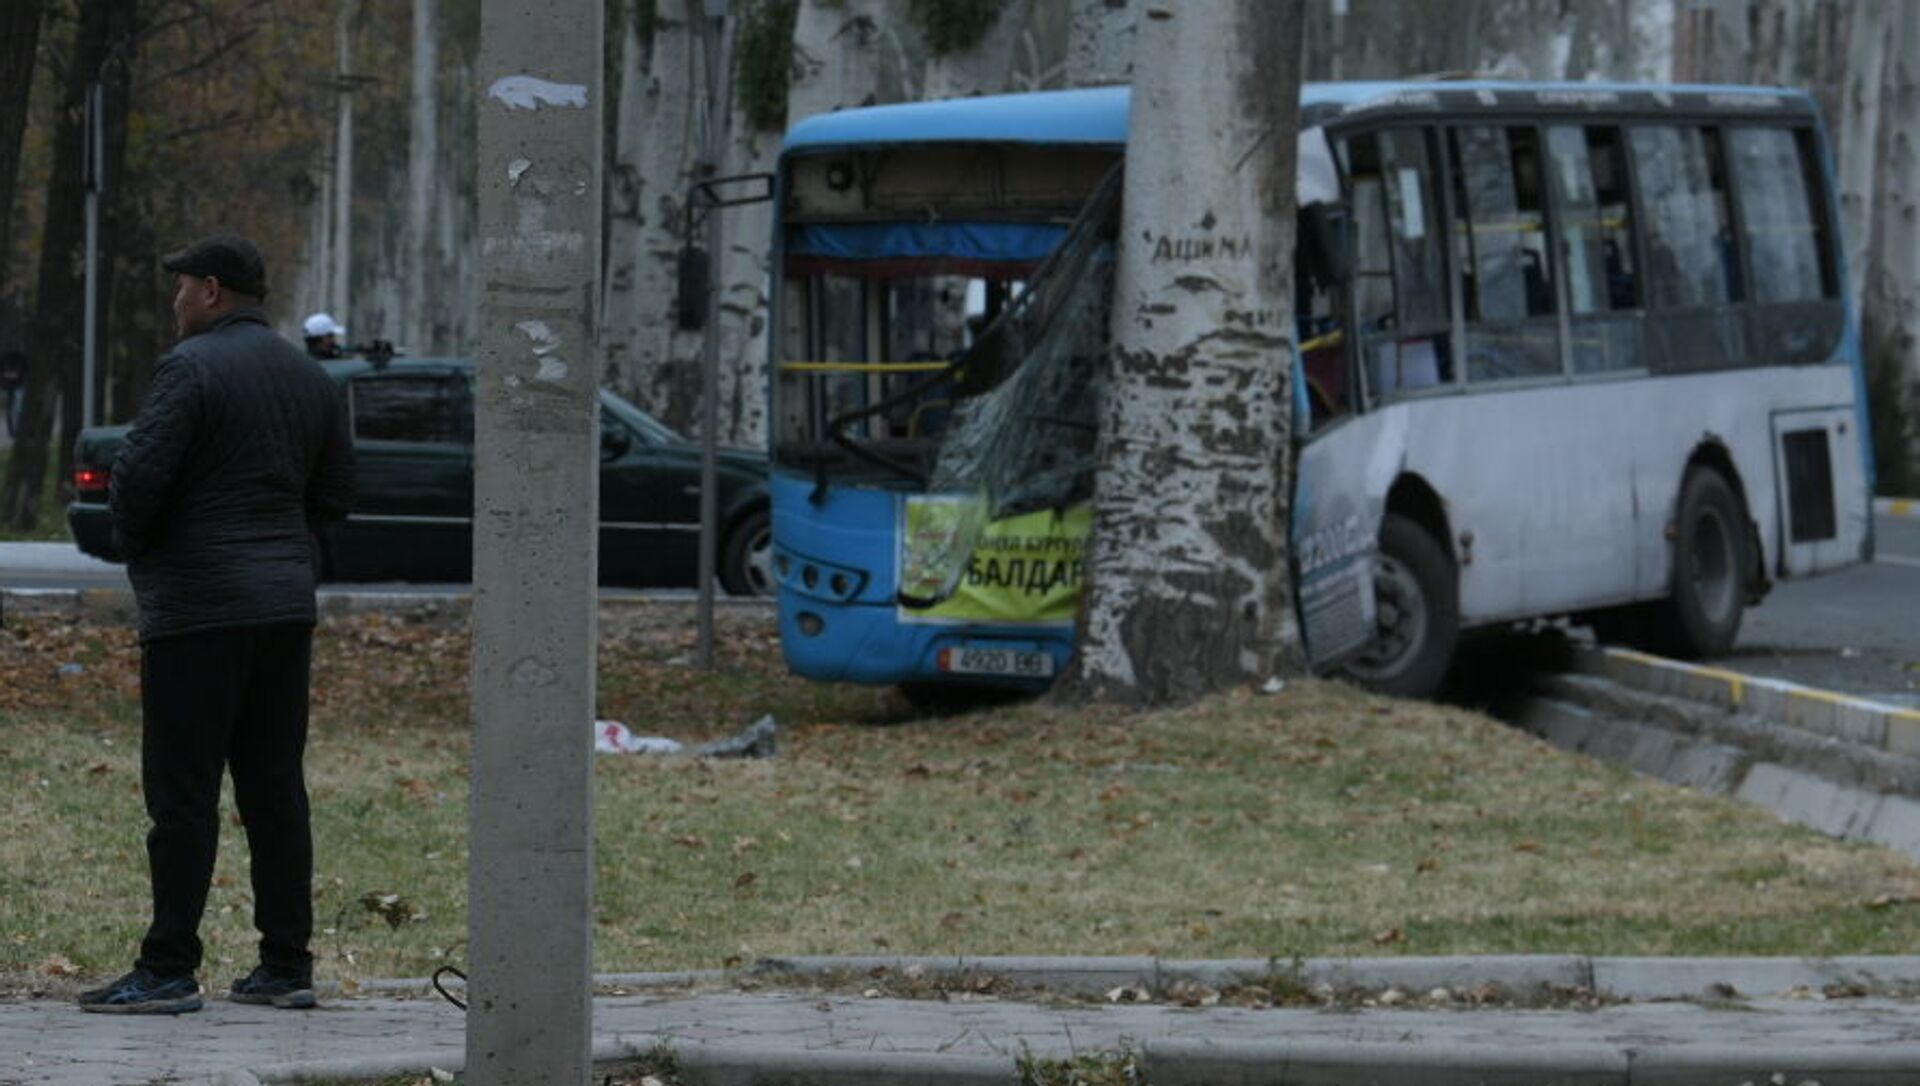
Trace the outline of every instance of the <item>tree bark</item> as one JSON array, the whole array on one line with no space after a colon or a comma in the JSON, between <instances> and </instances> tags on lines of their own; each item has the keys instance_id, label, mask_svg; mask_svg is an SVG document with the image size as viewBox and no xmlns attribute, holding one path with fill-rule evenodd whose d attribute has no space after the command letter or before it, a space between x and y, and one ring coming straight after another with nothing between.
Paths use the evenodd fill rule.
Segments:
<instances>
[{"instance_id":1,"label":"tree bark","mask_svg":"<svg viewBox=\"0 0 1920 1086\"><path fill-rule=\"evenodd\" d=\"M604 379L611 379L632 401L668 424L684 430L697 420L700 388L698 335L680 331L675 322L678 256L686 235L686 198L698 155L696 132L704 85L697 34L698 5L681 0L657 0L650 43L630 39L633 61L623 67L621 117L609 196L611 220L602 340Z\"/></svg>"},{"instance_id":2,"label":"tree bark","mask_svg":"<svg viewBox=\"0 0 1920 1086\"><path fill-rule=\"evenodd\" d=\"M0 496L0 520L17 531L35 529L54 428L56 399L63 388L77 389L82 350L83 296L82 266L84 189L80 183L85 127L85 104L88 84L99 78L110 51L118 44L129 48L137 0L85 0L81 7L71 66L67 70L54 146L53 168L48 178L46 204L25 409ZM70 425L62 434L63 443L74 435Z\"/></svg>"},{"instance_id":3,"label":"tree bark","mask_svg":"<svg viewBox=\"0 0 1920 1086\"><path fill-rule=\"evenodd\" d=\"M724 444L748 447L765 447L767 426L770 246L774 207L772 201L717 210L716 214L727 215L724 251L714 255L720 293L719 327L710 332L721 336L718 348L719 441ZM732 134L723 167L729 175L768 172L775 168L781 134L753 131L740 110L731 111Z\"/></svg>"},{"instance_id":4,"label":"tree bark","mask_svg":"<svg viewBox=\"0 0 1920 1086\"><path fill-rule=\"evenodd\" d=\"M920 93L922 100L936 100L1006 92L1012 88L1014 68L1019 59L1017 47L1033 10L1034 0L1010 0L999 11L995 22L971 48L929 57Z\"/></svg>"},{"instance_id":5,"label":"tree bark","mask_svg":"<svg viewBox=\"0 0 1920 1086\"><path fill-rule=\"evenodd\" d=\"M1068 46L1067 84L1079 87L1126 83L1132 77L1135 52L1135 25L1141 7L1132 0L1071 0L1072 24Z\"/></svg>"},{"instance_id":6,"label":"tree bark","mask_svg":"<svg viewBox=\"0 0 1920 1086\"><path fill-rule=\"evenodd\" d=\"M24 134L44 6L43 0L13 0L0 11L0 296L11 294L10 271L12 266L14 214L22 139Z\"/></svg>"},{"instance_id":7,"label":"tree bark","mask_svg":"<svg viewBox=\"0 0 1920 1086\"><path fill-rule=\"evenodd\" d=\"M1914 398L1911 390L1920 384L1920 4L1894 4L1881 107L1882 145L1878 202L1872 221L1879 258L1874 290L1867 297L1866 341L1872 362L1896 367L1905 377L1910 412Z\"/></svg>"},{"instance_id":8,"label":"tree bark","mask_svg":"<svg viewBox=\"0 0 1920 1086\"><path fill-rule=\"evenodd\" d=\"M1103 404L1087 598L1079 654L1065 694L1140 704L1177 703L1303 667L1288 575L1294 205L1302 4L1269 0L1221 0L1211 4L1146 9L1137 32L1127 171L1113 315L1114 346Z\"/></svg>"},{"instance_id":9,"label":"tree bark","mask_svg":"<svg viewBox=\"0 0 1920 1086\"><path fill-rule=\"evenodd\" d=\"M900 6L888 0L801 0L795 31L794 78L789 90L788 125L813 115L851 107L898 101L914 96L919 80L896 27Z\"/></svg>"},{"instance_id":10,"label":"tree bark","mask_svg":"<svg viewBox=\"0 0 1920 1086\"><path fill-rule=\"evenodd\" d=\"M1846 79L1836 126L1839 197L1844 224L1847 276L1855 298L1864 298L1871 272L1868 260L1869 239L1874 237L1881 102L1887 44L1892 28L1887 9L1862 8L1851 12L1847 46Z\"/></svg>"}]
</instances>

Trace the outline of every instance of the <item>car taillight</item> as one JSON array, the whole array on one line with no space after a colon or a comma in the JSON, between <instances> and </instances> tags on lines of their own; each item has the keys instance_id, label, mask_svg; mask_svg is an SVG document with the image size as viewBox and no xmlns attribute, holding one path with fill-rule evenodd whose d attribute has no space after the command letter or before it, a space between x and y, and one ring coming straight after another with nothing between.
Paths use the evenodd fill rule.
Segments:
<instances>
[{"instance_id":1,"label":"car taillight","mask_svg":"<svg viewBox=\"0 0 1920 1086\"><path fill-rule=\"evenodd\" d=\"M102 468L81 467L74 471L74 486L77 491L99 491L109 489L109 470Z\"/></svg>"}]
</instances>

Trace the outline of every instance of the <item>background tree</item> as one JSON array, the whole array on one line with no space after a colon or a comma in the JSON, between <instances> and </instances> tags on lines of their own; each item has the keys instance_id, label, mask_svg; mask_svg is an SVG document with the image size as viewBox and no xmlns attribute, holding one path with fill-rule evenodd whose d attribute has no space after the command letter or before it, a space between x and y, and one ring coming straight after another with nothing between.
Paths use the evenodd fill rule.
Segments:
<instances>
[{"instance_id":1,"label":"background tree","mask_svg":"<svg viewBox=\"0 0 1920 1086\"><path fill-rule=\"evenodd\" d=\"M1220 0L1216 3L1154 9L1137 25L1131 118L1113 313L1113 346L1103 405L1083 635L1069 692L1137 704L1179 702L1304 666L1290 603L1286 528L1289 506L1294 207L1302 3L1273 0Z\"/></svg>"},{"instance_id":2,"label":"background tree","mask_svg":"<svg viewBox=\"0 0 1920 1086\"><path fill-rule=\"evenodd\" d=\"M36 528L59 392L72 402L76 385L68 378L82 351L82 208L85 193L80 183L88 86L101 78L111 56L124 68L135 43L136 0L84 0L72 42L71 60L61 74L63 87L52 169L46 179L47 224L43 235L29 346L31 363L22 424L0 493L0 521L17 531ZM74 432L70 423L62 432Z\"/></svg>"},{"instance_id":3,"label":"background tree","mask_svg":"<svg viewBox=\"0 0 1920 1086\"><path fill-rule=\"evenodd\" d=\"M44 6L43 0L15 0L0 9L0 297L13 294L7 273L17 215L16 185Z\"/></svg>"}]
</instances>

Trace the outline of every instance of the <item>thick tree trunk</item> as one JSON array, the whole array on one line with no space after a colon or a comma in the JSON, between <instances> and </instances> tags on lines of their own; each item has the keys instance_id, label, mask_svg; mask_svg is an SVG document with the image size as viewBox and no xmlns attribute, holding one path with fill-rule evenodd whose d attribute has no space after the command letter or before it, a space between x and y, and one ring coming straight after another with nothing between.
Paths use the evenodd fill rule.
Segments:
<instances>
[{"instance_id":1,"label":"thick tree trunk","mask_svg":"<svg viewBox=\"0 0 1920 1086\"><path fill-rule=\"evenodd\" d=\"M770 201L718 210L717 214L726 215L724 252L715 255L719 304L718 351L719 439L722 444L764 448L767 438L770 244L774 206ZM771 171L775 167L781 134L753 131L737 109L730 117L734 130L722 168L730 175Z\"/></svg>"},{"instance_id":2,"label":"thick tree trunk","mask_svg":"<svg viewBox=\"0 0 1920 1086\"><path fill-rule=\"evenodd\" d=\"M1302 4L1269 0L1220 0L1212 4L1149 9L1137 29L1127 176L1113 314L1113 355L1103 404L1088 597L1077 665L1065 693L1132 703L1175 703L1303 667L1290 599L1286 527L1289 508L1294 206Z\"/></svg>"},{"instance_id":3,"label":"thick tree trunk","mask_svg":"<svg viewBox=\"0 0 1920 1086\"><path fill-rule=\"evenodd\" d=\"M1920 382L1920 4L1907 3L1894 6L1895 31L1889 38L1881 116L1883 139L1879 200L1873 219L1880 260L1874 290L1867 296L1868 347L1879 364L1898 367L1910 389Z\"/></svg>"},{"instance_id":4,"label":"thick tree trunk","mask_svg":"<svg viewBox=\"0 0 1920 1086\"><path fill-rule=\"evenodd\" d=\"M1080 87L1126 83L1132 78L1135 53L1135 24L1144 3L1134 0L1071 0L1072 23L1068 45L1066 82L1071 86Z\"/></svg>"},{"instance_id":5,"label":"thick tree trunk","mask_svg":"<svg viewBox=\"0 0 1920 1086\"><path fill-rule=\"evenodd\" d=\"M110 48L128 41L136 11L136 0L88 0L82 5L71 64L66 73L47 194L25 410L0 497L0 521L19 531L35 529L54 428L55 401L63 386L76 388L82 351L83 297L82 265L84 190L76 181L81 174L87 85L99 77ZM62 442L71 440L71 428L61 434Z\"/></svg>"},{"instance_id":6,"label":"thick tree trunk","mask_svg":"<svg viewBox=\"0 0 1920 1086\"><path fill-rule=\"evenodd\" d=\"M608 199L613 223L608 250L602 342L604 373L637 404L670 425L684 429L697 420L700 388L698 335L680 331L675 322L678 256L686 236L686 196L697 162L697 120L705 86L697 33L698 5L682 0L659 0L654 10L651 44L630 40L634 60L623 68L621 116Z\"/></svg>"},{"instance_id":7,"label":"thick tree trunk","mask_svg":"<svg viewBox=\"0 0 1920 1086\"><path fill-rule=\"evenodd\" d=\"M1882 87L1889 36L1893 28L1885 8L1865 7L1851 11L1847 45L1846 79L1836 123L1836 144L1839 196L1844 221L1847 277L1856 298L1864 297L1870 273L1867 257L1870 239L1874 236Z\"/></svg>"},{"instance_id":8,"label":"thick tree trunk","mask_svg":"<svg viewBox=\"0 0 1920 1086\"><path fill-rule=\"evenodd\" d=\"M801 0L794 36L794 77L788 93L788 125L816 114L840 109L904 100L917 90L918 77L894 24L904 6L888 0Z\"/></svg>"},{"instance_id":9,"label":"thick tree trunk","mask_svg":"<svg viewBox=\"0 0 1920 1086\"><path fill-rule=\"evenodd\" d=\"M920 95L923 100L936 100L1006 92L1013 87L1015 67L1021 60L1019 45L1031 18L1036 0L1009 0L999 10L997 19L981 38L969 48L931 57L928 61Z\"/></svg>"},{"instance_id":10,"label":"thick tree trunk","mask_svg":"<svg viewBox=\"0 0 1920 1086\"><path fill-rule=\"evenodd\" d=\"M10 278L18 170L44 6L43 0L12 0L0 10L0 296L13 294Z\"/></svg>"}]
</instances>

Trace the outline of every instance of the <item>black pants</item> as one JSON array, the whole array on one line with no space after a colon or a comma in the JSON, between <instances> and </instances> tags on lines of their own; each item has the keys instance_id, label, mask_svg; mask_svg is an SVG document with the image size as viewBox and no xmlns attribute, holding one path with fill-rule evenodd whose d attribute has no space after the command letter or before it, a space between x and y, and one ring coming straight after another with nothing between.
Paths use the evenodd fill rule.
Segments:
<instances>
[{"instance_id":1,"label":"black pants","mask_svg":"<svg viewBox=\"0 0 1920 1086\"><path fill-rule=\"evenodd\" d=\"M151 827L148 840L154 919L142 943L137 965L164 976L192 973L200 966L203 949L198 933L215 864L223 770L231 767L236 801L250 848L255 927L260 931L260 962L277 971L310 972L312 845L302 762L307 731L311 629L303 624L217 630L147 642L142 651L143 785Z\"/></svg>"}]
</instances>

